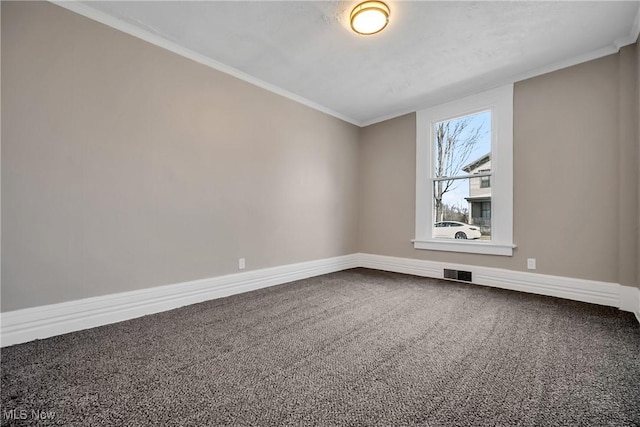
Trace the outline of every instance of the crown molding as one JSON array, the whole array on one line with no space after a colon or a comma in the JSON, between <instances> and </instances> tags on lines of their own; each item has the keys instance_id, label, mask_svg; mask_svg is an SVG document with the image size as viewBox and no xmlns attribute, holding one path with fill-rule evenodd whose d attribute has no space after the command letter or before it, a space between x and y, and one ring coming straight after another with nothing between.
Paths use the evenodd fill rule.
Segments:
<instances>
[{"instance_id":1,"label":"crown molding","mask_svg":"<svg viewBox=\"0 0 640 427\"><path fill-rule=\"evenodd\" d=\"M313 109L354 125L361 127L362 125L359 121L291 92L252 76L244 72L212 59L204 55L182 46L159 35L138 27L79 2L73 1L49 0L49 2L75 13L135 37L191 60L237 78L248 83Z\"/></svg>"},{"instance_id":2,"label":"crown molding","mask_svg":"<svg viewBox=\"0 0 640 427\"><path fill-rule=\"evenodd\" d=\"M391 113L369 120L363 120L359 126L364 127L395 118L437 105L496 88L504 85L511 84L562 69L600 58L609 55L617 53L622 47L636 43L640 34L640 1L637 1L638 7L633 25L629 33L625 36L617 39L609 45L602 48L579 55L573 57L522 73L516 74L506 79L502 79L496 82L488 84L486 83L475 87L461 95L457 94L444 100L439 96L436 102L421 103L413 107L401 109Z\"/></svg>"},{"instance_id":3,"label":"crown molding","mask_svg":"<svg viewBox=\"0 0 640 427\"><path fill-rule=\"evenodd\" d=\"M628 36L618 39L611 45L589 52L522 73L517 74L509 78L503 79L494 83L481 85L474 87L469 91L461 95L457 94L444 100L439 96L436 102L428 103L422 103L415 107L402 109L392 113L362 122L360 126L364 127L395 118L421 110L476 94L508 84L512 84L566 68L617 53L623 47L634 43L637 39L640 28L637 17L635 23L634 28Z\"/></svg>"},{"instance_id":4,"label":"crown molding","mask_svg":"<svg viewBox=\"0 0 640 427\"><path fill-rule=\"evenodd\" d=\"M638 3L638 8L634 22L630 31L628 35L615 40L614 45L617 49L616 51L623 47L637 42L638 38L640 35L640 0Z\"/></svg>"},{"instance_id":5,"label":"crown molding","mask_svg":"<svg viewBox=\"0 0 640 427\"><path fill-rule=\"evenodd\" d=\"M453 96L446 97L441 94L437 98L437 102L428 102L401 109L369 120L358 120L340 113L296 94L252 76L244 72L212 59L206 56L186 48L159 35L140 28L79 2L66 0L47 0L51 3L165 49L201 64L237 78L258 87L359 127L364 127L395 118L459 98L472 95L501 86L521 81L617 53L622 47L635 43L640 35L640 0L633 25L629 33L625 36L617 39L608 46L522 73L491 83L484 83L470 89L462 94L457 93Z\"/></svg>"}]
</instances>

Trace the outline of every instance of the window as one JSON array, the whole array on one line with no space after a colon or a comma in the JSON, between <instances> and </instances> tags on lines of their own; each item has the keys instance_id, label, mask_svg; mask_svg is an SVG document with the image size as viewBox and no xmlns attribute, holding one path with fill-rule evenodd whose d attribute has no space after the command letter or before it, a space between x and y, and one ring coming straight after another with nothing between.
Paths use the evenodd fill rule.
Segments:
<instances>
[{"instance_id":1,"label":"window","mask_svg":"<svg viewBox=\"0 0 640 427\"><path fill-rule=\"evenodd\" d=\"M480 179L480 188L490 188L490 175L485 175L487 176L481 176ZM488 169L483 169L478 172L481 173L490 172L490 170Z\"/></svg>"},{"instance_id":2,"label":"window","mask_svg":"<svg viewBox=\"0 0 640 427\"><path fill-rule=\"evenodd\" d=\"M508 85L497 89L417 112L416 235L413 246L418 249L438 250L512 256L514 246L512 241L513 227L512 141L513 133L513 85Z\"/></svg>"},{"instance_id":3,"label":"window","mask_svg":"<svg viewBox=\"0 0 640 427\"><path fill-rule=\"evenodd\" d=\"M487 201L489 202L484 202L482 203L481 212L481 217L484 218L490 219L491 217L491 202Z\"/></svg>"}]
</instances>

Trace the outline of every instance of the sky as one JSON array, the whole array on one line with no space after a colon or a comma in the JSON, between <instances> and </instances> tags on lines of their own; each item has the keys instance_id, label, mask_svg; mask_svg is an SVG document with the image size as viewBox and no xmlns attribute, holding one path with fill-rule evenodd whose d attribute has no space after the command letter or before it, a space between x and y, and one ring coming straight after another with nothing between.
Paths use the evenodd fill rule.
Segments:
<instances>
[{"instance_id":1,"label":"sky","mask_svg":"<svg viewBox=\"0 0 640 427\"><path fill-rule=\"evenodd\" d=\"M471 131L477 127L481 127L481 137L477 142L474 149L470 155L468 161L464 164L468 164L488 153L491 151L491 115L490 111L484 111L470 116L466 116L450 120L452 122L470 117L471 120L466 130ZM460 180L454 184L455 189L451 190L444 195L443 202L449 205L465 208L469 205L465 199L468 195L468 180ZM464 175L466 172L459 170L453 175ZM464 133L460 136L464 137Z\"/></svg>"}]
</instances>

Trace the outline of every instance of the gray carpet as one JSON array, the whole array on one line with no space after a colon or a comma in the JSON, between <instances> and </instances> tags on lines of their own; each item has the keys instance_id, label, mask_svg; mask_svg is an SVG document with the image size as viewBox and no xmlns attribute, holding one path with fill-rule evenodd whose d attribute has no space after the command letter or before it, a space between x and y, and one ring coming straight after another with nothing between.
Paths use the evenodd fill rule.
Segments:
<instances>
[{"instance_id":1,"label":"gray carpet","mask_svg":"<svg viewBox=\"0 0 640 427\"><path fill-rule=\"evenodd\" d=\"M515 292L362 269L355 269L194 305L125 322L2 349L2 425L148 426L289 425L365 426L384 425L467 426L640 426L640 326L632 315L617 309ZM53 419L37 422L32 411L54 411ZM27 414L22 421L6 415Z\"/></svg>"}]
</instances>

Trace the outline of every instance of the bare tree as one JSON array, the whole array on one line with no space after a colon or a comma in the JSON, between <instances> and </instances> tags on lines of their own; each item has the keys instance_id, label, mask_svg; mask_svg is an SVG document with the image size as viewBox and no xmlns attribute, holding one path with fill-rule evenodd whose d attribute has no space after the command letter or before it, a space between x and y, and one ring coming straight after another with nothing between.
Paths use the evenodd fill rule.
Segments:
<instances>
[{"instance_id":1,"label":"bare tree","mask_svg":"<svg viewBox=\"0 0 640 427\"><path fill-rule=\"evenodd\" d=\"M472 129L467 129L471 121L471 117L464 118L440 122L435 125L436 150L435 169L435 177L451 177L459 174L462 168L467 164L476 144L482 136L482 125ZM443 202L442 204L443 197L446 193L455 189L462 180L447 179L436 181L434 192L435 205L436 209L436 221L442 221L444 215Z\"/></svg>"},{"instance_id":2,"label":"bare tree","mask_svg":"<svg viewBox=\"0 0 640 427\"><path fill-rule=\"evenodd\" d=\"M442 203L443 216L447 218L447 220L456 221L467 223L468 221L468 208L457 204L455 205L449 205L445 203Z\"/></svg>"}]
</instances>

